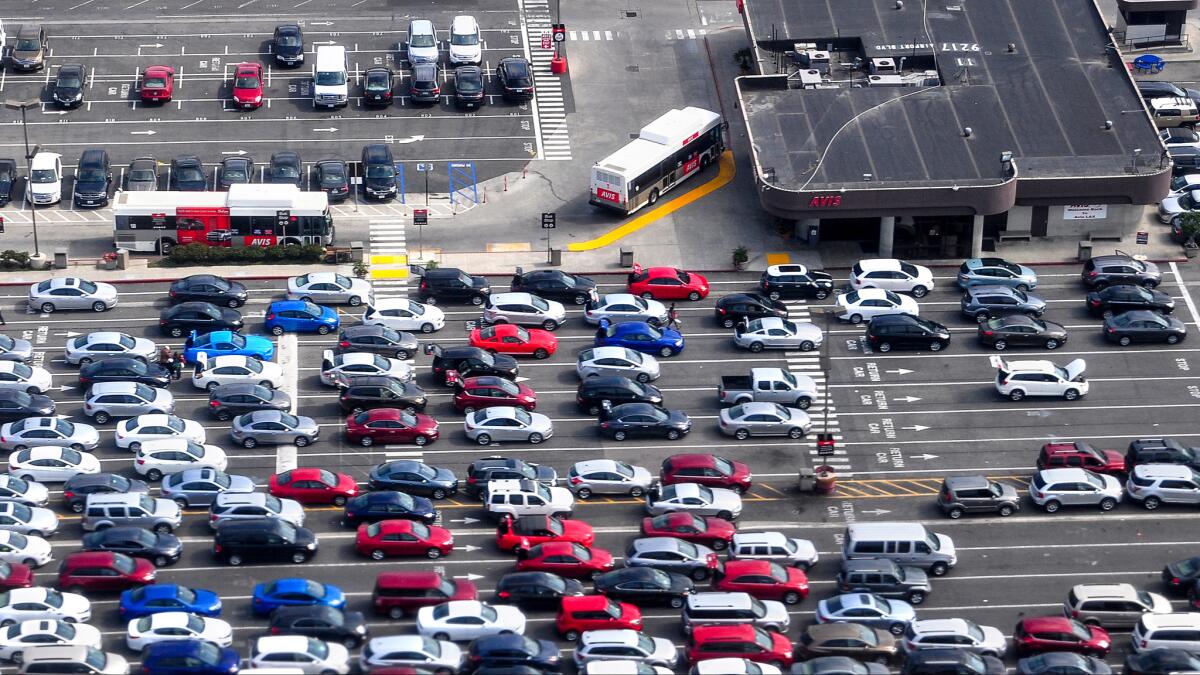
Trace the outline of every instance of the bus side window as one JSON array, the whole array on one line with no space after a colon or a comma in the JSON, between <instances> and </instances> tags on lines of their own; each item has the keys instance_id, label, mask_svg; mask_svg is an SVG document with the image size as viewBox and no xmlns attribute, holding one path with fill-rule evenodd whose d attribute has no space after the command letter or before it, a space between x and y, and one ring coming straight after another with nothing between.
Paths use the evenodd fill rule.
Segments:
<instances>
[{"instance_id":1,"label":"bus side window","mask_svg":"<svg viewBox=\"0 0 1200 675\"><path fill-rule=\"evenodd\" d=\"M199 220L187 218L181 218L177 220L176 229L180 231L203 231L205 228L204 224Z\"/></svg>"}]
</instances>

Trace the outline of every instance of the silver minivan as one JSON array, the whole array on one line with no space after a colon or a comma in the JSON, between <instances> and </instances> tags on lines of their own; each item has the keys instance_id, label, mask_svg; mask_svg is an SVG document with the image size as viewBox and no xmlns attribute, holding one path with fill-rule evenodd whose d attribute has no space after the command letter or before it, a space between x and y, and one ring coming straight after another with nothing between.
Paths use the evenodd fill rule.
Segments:
<instances>
[{"instance_id":1,"label":"silver minivan","mask_svg":"<svg viewBox=\"0 0 1200 675\"><path fill-rule=\"evenodd\" d=\"M180 526L182 512L178 504L169 499L153 498L143 493L126 494L122 493L95 493L87 495L82 520L82 528L86 531L94 531L116 526L132 526L150 529L157 533L170 533Z\"/></svg>"},{"instance_id":2,"label":"silver minivan","mask_svg":"<svg viewBox=\"0 0 1200 675\"><path fill-rule=\"evenodd\" d=\"M889 559L901 564L925 568L935 576L945 575L957 562L955 547L952 539L946 535L928 532L922 524L910 522L851 523L846 529L842 555L846 559L880 558Z\"/></svg>"},{"instance_id":3,"label":"silver minivan","mask_svg":"<svg viewBox=\"0 0 1200 675\"><path fill-rule=\"evenodd\" d=\"M84 413L92 418L98 424L104 424L114 418L133 417L144 414L173 414L175 407L174 395L166 389L152 387L143 383L127 382L100 382L92 385L84 401Z\"/></svg>"},{"instance_id":4,"label":"silver minivan","mask_svg":"<svg viewBox=\"0 0 1200 675\"><path fill-rule=\"evenodd\" d=\"M694 627L708 625L735 625L750 624L766 630L786 633L790 624L790 617L786 606L781 602L769 600L760 600L743 592L702 592L688 595L682 614L685 633L690 635Z\"/></svg>"}]
</instances>

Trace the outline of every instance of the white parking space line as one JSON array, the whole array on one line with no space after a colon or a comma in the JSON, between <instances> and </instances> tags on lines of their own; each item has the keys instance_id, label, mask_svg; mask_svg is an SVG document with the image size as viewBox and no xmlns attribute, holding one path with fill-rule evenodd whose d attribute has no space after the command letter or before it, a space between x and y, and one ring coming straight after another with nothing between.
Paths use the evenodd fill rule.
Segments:
<instances>
[{"instance_id":1,"label":"white parking space line","mask_svg":"<svg viewBox=\"0 0 1200 675\"><path fill-rule=\"evenodd\" d=\"M1182 297L1192 317L1192 321L1193 325L1200 329L1200 313L1198 313L1197 308L1181 276L1176 263L1171 261L1170 269L1182 294Z\"/></svg>"}]
</instances>

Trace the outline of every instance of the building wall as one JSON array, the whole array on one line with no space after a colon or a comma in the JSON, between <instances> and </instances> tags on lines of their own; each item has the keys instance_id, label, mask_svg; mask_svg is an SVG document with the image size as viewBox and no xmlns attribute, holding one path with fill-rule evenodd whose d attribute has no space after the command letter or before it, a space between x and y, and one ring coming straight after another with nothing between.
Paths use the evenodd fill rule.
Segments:
<instances>
[{"instance_id":1,"label":"building wall","mask_svg":"<svg viewBox=\"0 0 1200 675\"><path fill-rule=\"evenodd\" d=\"M1087 206L1074 206L1052 205L1047 208L1047 236L1065 238L1086 238L1089 234L1095 237L1114 238L1130 234L1140 220L1144 209L1143 205L1115 204L1098 204Z\"/></svg>"}]
</instances>

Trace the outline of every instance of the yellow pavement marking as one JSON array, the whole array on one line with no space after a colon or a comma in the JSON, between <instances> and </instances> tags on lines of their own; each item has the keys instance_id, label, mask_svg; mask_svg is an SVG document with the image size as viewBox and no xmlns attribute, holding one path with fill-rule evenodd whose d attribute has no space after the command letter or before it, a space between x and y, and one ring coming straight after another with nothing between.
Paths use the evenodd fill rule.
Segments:
<instances>
[{"instance_id":1,"label":"yellow pavement marking","mask_svg":"<svg viewBox=\"0 0 1200 675\"><path fill-rule=\"evenodd\" d=\"M382 255L374 255L370 256L370 263L373 265L398 265L407 266L408 262L408 256L403 254L395 255L385 254L387 255L380 254Z\"/></svg>"},{"instance_id":2,"label":"yellow pavement marking","mask_svg":"<svg viewBox=\"0 0 1200 675\"><path fill-rule=\"evenodd\" d=\"M512 242L510 243L489 243L486 248L487 252L492 253L519 252L529 252L532 250L530 242Z\"/></svg>"},{"instance_id":3,"label":"yellow pavement marking","mask_svg":"<svg viewBox=\"0 0 1200 675\"><path fill-rule=\"evenodd\" d=\"M407 268L401 268L399 269L374 269L370 270L370 277L373 279L405 279L409 277L409 272Z\"/></svg>"},{"instance_id":4,"label":"yellow pavement marking","mask_svg":"<svg viewBox=\"0 0 1200 675\"><path fill-rule=\"evenodd\" d=\"M891 481L886 481L886 484L903 491L903 494L915 495L916 494L936 494L936 492L918 492L911 489L903 486Z\"/></svg>"},{"instance_id":5,"label":"yellow pavement marking","mask_svg":"<svg viewBox=\"0 0 1200 675\"><path fill-rule=\"evenodd\" d=\"M766 262L768 266L777 265L781 265L790 263L790 254L786 253L766 253Z\"/></svg>"},{"instance_id":6,"label":"yellow pavement marking","mask_svg":"<svg viewBox=\"0 0 1200 675\"><path fill-rule=\"evenodd\" d=\"M785 495L782 491L768 484L763 483L759 483L758 486L779 495Z\"/></svg>"},{"instance_id":7,"label":"yellow pavement marking","mask_svg":"<svg viewBox=\"0 0 1200 675\"><path fill-rule=\"evenodd\" d=\"M725 151L719 161L719 172L717 176L689 191L643 214L592 240L570 244L567 250L576 252L594 250L611 244L704 197L732 181L736 172L732 151Z\"/></svg>"}]
</instances>

